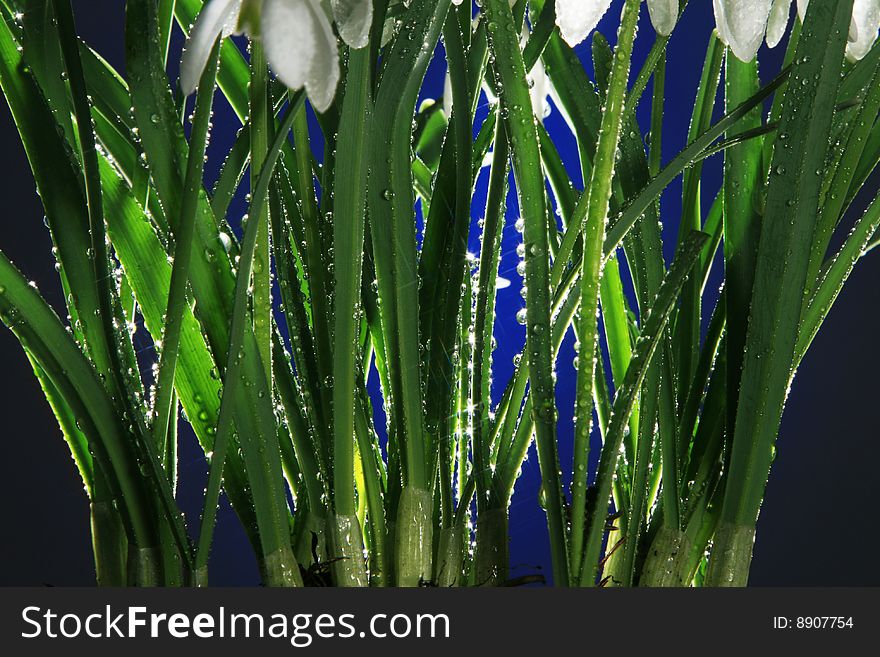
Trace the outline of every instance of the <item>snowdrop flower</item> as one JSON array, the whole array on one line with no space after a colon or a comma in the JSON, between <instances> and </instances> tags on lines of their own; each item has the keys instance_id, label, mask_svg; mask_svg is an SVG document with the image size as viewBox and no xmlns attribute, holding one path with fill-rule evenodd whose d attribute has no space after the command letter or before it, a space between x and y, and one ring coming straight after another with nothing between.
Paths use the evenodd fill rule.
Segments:
<instances>
[{"instance_id":1,"label":"snowdrop flower","mask_svg":"<svg viewBox=\"0 0 880 657\"><path fill-rule=\"evenodd\" d=\"M762 40L766 37L767 46L774 48L780 43L788 25L792 0L713 0L717 27L720 37L731 49L736 57L743 61L751 61L756 55ZM880 27L880 0L855 0L846 55L851 60L858 60L864 57L876 41ZM798 12L802 22L805 16L809 0L797 0Z\"/></svg>"},{"instance_id":2,"label":"snowdrop flower","mask_svg":"<svg viewBox=\"0 0 880 657\"><path fill-rule=\"evenodd\" d=\"M182 90L188 95L196 89L216 38L245 33L251 39L261 39L270 65L275 75L291 89L305 88L311 102L317 111L324 112L331 105L340 76L337 43L330 20L319 0L209 0L200 13L188 39L181 64L180 82ZM372 0L331 0L330 5L341 37L352 48L361 48L367 44L372 20Z\"/></svg>"},{"instance_id":3,"label":"snowdrop flower","mask_svg":"<svg viewBox=\"0 0 880 657\"><path fill-rule=\"evenodd\" d=\"M851 61L861 60L871 49L877 40L880 27L880 0L855 0L846 54ZM797 0L797 5L799 17L803 22L809 4L808 0Z\"/></svg>"},{"instance_id":4,"label":"snowdrop flower","mask_svg":"<svg viewBox=\"0 0 880 657\"><path fill-rule=\"evenodd\" d=\"M792 0L774 0L768 20L766 36L766 42L769 48L775 48L781 41L784 35L788 25L791 8Z\"/></svg>"},{"instance_id":5,"label":"snowdrop flower","mask_svg":"<svg viewBox=\"0 0 880 657\"><path fill-rule=\"evenodd\" d=\"M563 39L572 47L582 42L596 27L610 6L612 0L557 0L556 9L556 22L560 29Z\"/></svg>"},{"instance_id":6,"label":"snowdrop flower","mask_svg":"<svg viewBox=\"0 0 880 657\"><path fill-rule=\"evenodd\" d=\"M722 41L729 45L735 56L742 61L747 62L754 59L765 36L774 0L713 0L717 30Z\"/></svg>"},{"instance_id":7,"label":"snowdrop flower","mask_svg":"<svg viewBox=\"0 0 880 657\"><path fill-rule=\"evenodd\" d=\"M563 38L569 45L573 47L583 41L596 27L601 19L610 7L612 0L557 0L556 7L557 15L556 19ZM648 8L652 23L657 33L662 36L669 36L676 24L679 11L679 0L647 0Z\"/></svg>"},{"instance_id":8,"label":"snowdrop flower","mask_svg":"<svg viewBox=\"0 0 880 657\"><path fill-rule=\"evenodd\" d=\"M669 36L672 32L677 22L679 11L679 0L648 0L648 9L652 24L656 32L662 36Z\"/></svg>"}]
</instances>

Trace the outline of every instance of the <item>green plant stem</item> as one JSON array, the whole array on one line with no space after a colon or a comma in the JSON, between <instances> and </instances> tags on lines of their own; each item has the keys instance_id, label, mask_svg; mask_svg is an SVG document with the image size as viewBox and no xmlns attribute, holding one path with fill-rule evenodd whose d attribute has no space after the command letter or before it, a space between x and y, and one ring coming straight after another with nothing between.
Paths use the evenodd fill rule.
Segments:
<instances>
[{"instance_id":1,"label":"green plant stem","mask_svg":"<svg viewBox=\"0 0 880 657\"><path fill-rule=\"evenodd\" d=\"M747 342L748 316L751 301L762 218L755 209L759 206L758 194L763 191L762 138L732 147L726 151L724 160L723 219L725 269L725 291L723 299L726 306L727 362L729 400L727 406L727 428L732 434L736 415L736 395L739 389L745 347ZM741 62L735 57L729 56L726 63L725 82L725 105L728 110L740 104L755 93L759 87L757 62L747 64ZM761 108L755 108L737 127L738 132L759 129L762 125ZM720 340L720 330L710 333Z\"/></svg>"},{"instance_id":2,"label":"green plant stem","mask_svg":"<svg viewBox=\"0 0 880 657\"><path fill-rule=\"evenodd\" d=\"M375 430L368 421L370 409L365 390L361 387L359 399L359 411L356 416L356 430L359 452L363 467L366 504L370 533L370 585L382 587L388 585L391 571L387 542L387 517L384 502L384 494L387 476L375 436Z\"/></svg>"},{"instance_id":3,"label":"green plant stem","mask_svg":"<svg viewBox=\"0 0 880 657\"><path fill-rule=\"evenodd\" d=\"M257 215L248 215L248 221L258 222L257 244L253 267L252 296L254 332L266 379L271 389L272 375L272 351L271 347L272 317L270 244L269 231L269 212L267 204ZM266 158L268 146L271 111L268 92L268 69L261 41L257 39L251 42L251 77L249 90L250 110L249 114L251 157L251 190L255 189Z\"/></svg>"},{"instance_id":4,"label":"green plant stem","mask_svg":"<svg viewBox=\"0 0 880 657\"><path fill-rule=\"evenodd\" d=\"M589 208L583 224L583 255L581 263L580 301L579 316L577 322L582 354L587 355L594 353L597 336L597 316L600 281L603 265L603 249L606 223L612 192L616 152L618 148L623 118L628 77L640 6L639 0L627 0L622 18L617 47L612 66L590 183L588 188ZM586 503L587 469L592 418L592 385L594 373L594 362L591 357L579 358L578 366L572 498L571 560L572 584L581 580L580 567L582 560Z\"/></svg>"},{"instance_id":5,"label":"green plant stem","mask_svg":"<svg viewBox=\"0 0 880 657\"><path fill-rule=\"evenodd\" d=\"M474 415L472 424L474 465L477 481L477 496L478 514L482 509L497 506L502 498L491 482L489 418L492 340L497 276L508 189L509 163L509 147L503 122L497 122L496 134L483 229L474 325L473 367Z\"/></svg>"},{"instance_id":6,"label":"green plant stem","mask_svg":"<svg viewBox=\"0 0 880 657\"><path fill-rule=\"evenodd\" d=\"M395 556L397 583L411 587L432 576L431 559L431 477L426 458L418 326L419 309L416 242L412 216L415 201L412 180L411 125L421 82L431 59L449 8L449 0L414 0L408 11L409 18L382 60L386 63L375 99L373 128L371 132L368 194L371 236L379 291L382 328L385 335L386 362L391 380L391 412L396 420L391 432L402 453L404 486L398 509Z\"/></svg>"},{"instance_id":7,"label":"green plant stem","mask_svg":"<svg viewBox=\"0 0 880 657\"><path fill-rule=\"evenodd\" d=\"M447 523L452 515L452 492L450 476L450 452L453 430L454 388L448 384L454 374L454 365L448 355L454 351L458 338L459 316L464 279L470 275L470 267L466 266L468 237L471 223L470 207L473 182L470 165L473 116L477 91L472 88L470 67L483 69L483 60L470 61L467 56L468 39L470 35L470 13L463 8L449 10L443 31L453 96L453 108L440 162L427 222L432 238L426 234L421 252L420 271L426 279L423 284L427 293L420 296L420 315L425 316L424 335L428 349L426 366L422 374L426 380L425 396L428 470L435 472L434 454L438 454L442 473L439 490L442 522Z\"/></svg>"},{"instance_id":8,"label":"green plant stem","mask_svg":"<svg viewBox=\"0 0 880 657\"><path fill-rule=\"evenodd\" d=\"M485 5L490 47L496 58L496 69L501 85L501 101L512 149L513 166L524 224L524 241L526 250L527 320L527 349L530 355L533 414L536 427L538 451L551 545L551 556L554 580L561 584L569 582L566 530L565 526L557 444L551 345L549 246L546 225L546 201L537 132L525 67L519 45L519 30L515 24L507 0L489 0Z\"/></svg>"},{"instance_id":9,"label":"green plant stem","mask_svg":"<svg viewBox=\"0 0 880 657\"><path fill-rule=\"evenodd\" d=\"M643 65L633 83L625 104L627 114L633 113L639 105L639 101L644 93L651 78L658 67L665 67L666 49L671 36L658 37L654 43ZM680 0L679 19L688 5L688 0Z\"/></svg>"},{"instance_id":10,"label":"green plant stem","mask_svg":"<svg viewBox=\"0 0 880 657\"><path fill-rule=\"evenodd\" d=\"M174 22L174 15L176 0L159 0L159 7L158 11L159 21L159 42L161 47L164 47L164 56L163 60L167 66L170 47L171 36Z\"/></svg>"},{"instance_id":11,"label":"green plant stem","mask_svg":"<svg viewBox=\"0 0 880 657\"><path fill-rule=\"evenodd\" d=\"M354 485L355 401L355 388L358 384L356 362L357 329L360 325L359 309L364 238L366 190L366 137L369 132L371 63L369 59L369 49L349 50L349 63L340 126L336 177L346 183L337 187L333 212L334 254L340 266L336 267L333 368L334 488L334 503L337 519L350 524L355 516L356 505ZM340 564L339 570L348 570L348 565L360 564L363 558L357 557ZM359 582L359 573L337 579L337 583ZM355 529L351 528L342 533L353 534Z\"/></svg>"},{"instance_id":12,"label":"green plant stem","mask_svg":"<svg viewBox=\"0 0 880 657\"><path fill-rule=\"evenodd\" d=\"M319 211L315 194L311 164L312 159L307 116L303 111L293 123L295 169L292 183L303 219L304 231L304 253L303 261L308 283L308 300L311 311L312 334L314 338L318 381L311 384L317 394L316 404L321 411L318 417L321 423L321 435L330 430L330 390L323 384L332 374L332 357L329 291L328 273L322 259L323 251L321 242ZM323 443L321 447L329 466L330 462L329 445Z\"/></svg>"},{"instance_id":13,"label":"green plant stem","mask_svg":"<svg viewBox=\"0 0 880 657\"><path fill-rule=\"evenodd\" d=\"M96 572L96 581L99 586L121 587L127 585L126 558L128 547L128 542L119 512L113 505L111 500L98 500L93 498L90 504L90 514L92 538L92 547L94 556ZM107 483L103 481L100 485L96 485L96 494L103 488L107 488Z\"/></svg>"},{"instance_id":14,"label":"green plant stem","mask_svg":"<svg viewBox=\"0 0 880 657\"><path fill-rule=\"evenodd\" d=\"M500 120L497 125L483 231L474 322L473 370L474 412L472 421L474 465L477 482L477 525L475 563L477 583L482 586L496 586L507 580L508 564L508 531L507 516L508 496L501 490L490 466L491 456L489 409L491 401L491 365L492 339L495 316L496 282L499 263L509 178L509 148L504 123Z\"/></svg>"}]
</instances>

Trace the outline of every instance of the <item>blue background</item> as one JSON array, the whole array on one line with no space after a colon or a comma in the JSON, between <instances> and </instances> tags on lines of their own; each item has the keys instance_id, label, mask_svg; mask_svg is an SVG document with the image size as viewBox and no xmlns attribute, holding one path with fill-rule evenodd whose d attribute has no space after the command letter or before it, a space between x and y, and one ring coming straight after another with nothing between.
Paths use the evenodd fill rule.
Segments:
<instances>
[{"instance_id":1,"label":"blue background","mask_svg":"<svg viewBox=\"0 0 880 657\"><path fill-rule=\"evenodd\" d=\"M880 358L874 345L878 322L877 293L880 259L876 254L862 260L801 367L787 406L774 465L761 516L750 583L756 585L880 585L880 570L875 557L878 534L874 501L878 488L874 464L880 462L876 409ZM94 577L88 538L88 505L70 457L19 345L6 329L0 332L0 352L4 366L0 407L5 457L0 462L4 535L0 541L0 584L92 585ZM62 300L49 254L51 245L24 155L5 103L0 111L0 135L6 156L0 164L3 185L4 228L0 246L59 308ZM665 163L686 145L687 132L707 41L714 22L710 2L691 2L669 45L663 153ZM540 478L533 450L518 482L511 509L511 575L550 570L545 518L536 500ZM513 284L499 293L493 395L497 399L513 371L512 359L524 344L524 329L514 319L522 304L517 266L516 202L513 194L502 246L501 274ZM123 2L116 0L74 0L79 30L86 41L124 72ZM222 507L212 559L212 582L233 585L258 583L256 567L248 545L233 513ZM570 470L574 384L572 337L567 338L558 361L559 438L563 472ZM182 434L179 499L192 525L197 524L206 464L190 434ZM214 178L238 126L225 101L217 100L207 177ZM662 211L667 258L671 257L680 211L680 179L664 194ZM570 171L578 171L576 146L556 109L545 121ZM706 162L703 180L703 207L706 212L720 184L720 157ZM427 74L423 96L437 98L442 94L445 63L439 56ZM637 71L654 38L644 10L634 61ZM761 50L762 78L766 83L779 69L784 43L775 51ZM616 0L598 28L613 44L621 2ZM485 171L474 198L473 217L479 219L485 199ZM592 75L589 39L575 49ZM232 208L233 221L245 211L242 194ZM637 112L646 133L648 101ZM172 52L172 61L183 44L176 37ZM471 251L479 253L478 232L472 241ZM721 276L717 272L709 289L716 289ZM483 101L477 121L488 111Z\"/></svg>"}]
</instances>

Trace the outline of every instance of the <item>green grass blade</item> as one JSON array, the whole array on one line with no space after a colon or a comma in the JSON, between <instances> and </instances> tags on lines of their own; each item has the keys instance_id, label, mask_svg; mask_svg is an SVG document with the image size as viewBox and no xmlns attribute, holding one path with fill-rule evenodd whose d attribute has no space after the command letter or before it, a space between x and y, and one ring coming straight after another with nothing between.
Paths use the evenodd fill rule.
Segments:
<instances>
[{"instance_id":1,"label":"green grass blade","mask_svg":"<svg viewBox=\"0 0 880 657\"><path fill-rule=\"evenodd\" d=\"M398 583L413 586L422 578L431 578L430 552L422 544L428 531L429 487L430 479L424 441L418 326L419 307L415 234L413 216L414 198L411 167L411 125L419 89L449 8L448 0L437 2L418 0L408 8L407 20L386 54L382 79L376 94L373 135L370 141L369 208L373 248L379 291L382 325L385 336L386 361L392 381L392 408L397 424L395 435L404 451L405 492L399 512L411 515L397 521L398 542L395 554Z\"/></svg>"},{"instance_id":2,"label":"green grass blade","mask_svg":"<svg viewBox=\"0 0 880 657\"><path fill-rule=\"evenodd\" d=\"M582 175L586 185L589 179L601 121L601 107L599 97L581 64L577 54L562 39L557 30L552 36L543 52L542 57L546 72L561 103L561 110L565 119L572 129L577 139Z\"/></svg>"},{"instance_id":3,"label":"green grass blade","mask_svg":"<svg viewBox=\"0 0 880 657\"><path fill-rule=\"evenodd\" d=\"M722 345L722 338L725 334L729 313L730 304L726 301L729 293L726 288L721 294L710 322L694 375L682 404L681 416L678 433L683 445L682 455L686 458L692 448L694 431L698 424L702 401L716 362L719 356L718 351ZM728 332L725 344L730 338ZM727 347L727 356L731 354Z\"/></svg>"},{"instance_id":4,"label":"green grass blade","mask_svg":"<svg viewBox=\"0 0 880 657\"><path fill-rule=\"evenodd\" d=\"M444 38L453 93L453 106L449 134L442 153L427 225L433 239L425 238L420 256L419 269L425 283L419 302L420 314L425 320L421 329L427 352L427 362L422 374L426 379L425 405L428 458L428 470L434 473L434 453L439 453L444 464L452 429L451 415L455 401L452 387L449 383L453 376L453 365L449 355L454 352L458 334L463 278L470 273L465 268L471 219L470 210L473 181L470 169L473 111L476 101L470 81L470 65L466 50L470 21L465 21L466 36L462 30L463 8L449 11L444 28ZM452 490L442 485L440 496L447 521L451 516Z\"/></svg>"},{"instance_id":5,"label":"green grass blade","mask_svg":"<svg viewBox=\"0 0 880 657\"><path fill-rule=\"evenodd\" d=\"M628 113L631 114L635 112L651 78L660 67L665 67L666 48L671 36L662 37L658 35L642 66L633 83L625 104ZM688 5L688 0L680 0L679 19Z\"/></svg>"},{"instance_id":6,"label":"green grass blade","mask_svg":"<svg viewBox=\"0 0 880 657\"><path fill-rule=\"evenodd\" d=\"M94 459L89 451L88 440L81 428L77 426L75 413L59 389L39 364L35 356L27 352L28 359L31 365L62 432L82 480L86 492L90 499L94 499L94 480L96 475Z\"/></svg>"},{"instance_id":7,"label":"green grass blade","mask_svg":"<svg viewBox=\"0 0 880 657\"><path fill-rule=\"evenodd\" d=\"M239 132L235 143L224 161L220 174L214 186L211 201L212 210L215 217L222 219L226 217L229 206L233 199L236 192L244 177L247 167L250 162L250 131L249 126L245 126Z\"/></svg>"},{"instance_id":8,"label":"green grass blade","mask_svg":"<svg viewBox=\"0 0 880 657\"><path fill-rule=\"evenodd\" d=\"M680 308L677 313L673 334L676 366L679 384L676 398L681 399L686 395L699 356L700 340L702 278L695 276L690 279L683 289ZM706 52L706 57L698 89L688 135L688 143L692 142L710 127L725 51L715 32L712 32ZM682 213L678 233L679 245L691 230L703 230L703 215L700 202L702 163L697 163L683 171Z\"/></svg>"},{"instance_id":9,"label":"green grass blade","mask_svg":"<svg viewBox=\"0 0 880 657\"><path fill-rule=\"evenodd\" d=\"M509 147L503 121L497 128L481 243L479 273L474 318L473 373L473 443L474 465L477 478L478 508L498 508L503 497L492 484L491 470L489 466L491 446L490 425L492 345L495 320L496 284L501 252L501 240L505 219L509 172Z\"/></svg>"},{"instance_id":10,"label":"green grass blade","mask_svg":"<svg viewBox=\"0 0 880 657\"><path fill-rule=\"evenodd\" d=\"M734 427L736 411L736 395L739 388L748 328L748 314L751 303L762 218L759 210L763 191L763 141L759 138L730 148L724 153L723 218L725 273L725 295L727 326L727 365L729 398L727 403L728 427ZM748 64L741 62L734 56L727 56L725 83L725 109L729 111L754 95L759 89L757 60ZM759 129L762 124L761 110L759 106L752 111L737 125L737 132ZM694 376L686 382L693 394L692 381L699 381L701 377ZM694 374L701 373L699 365ZM704 353L700 361L705 364ZM689 440L690 434L683 434ZM715 335L710 327L710 335Z\"/></svg>"},{"instance_id":11,"label":"green grass blade","mask_svg":"<svg viewBox=\"0 0 880 657\"><path fill-rule=\"evenodd\" d=\"M632 354L632 347L630 337L629 312L628 303L624 295L620 265L616 253L608 258L600 279L599 298L605 336L614 384L620 386ZM602 101L606 101L605 92L613 65L613 53L610 46L603 36L598 32L593 35L592 46L594 67ZM637 404L632 417L632 430L625 444L628 462L633 464L638 440L639 412ZM640 137L633 138L623 135L624 126L621 125L620 141L639 141L639 150L643 150ZM616 187L621 189L620 178L620 171L615 171ZM632 156L632 152L629 148L625 149L619 144L621 152Z\"/></svg>"},{"instance_id":12,"label":"green grass blade","mask_svg":"<svg viewBox=\"0 0 880 657\"><path fill-rule=\"evenodd\" d=\"M272 313L270 248L269 227L269 204L265 204L259 216L248 215L248 220L260 222L251 284L252 288L252 301L253 329L268 386L272 387ZM252 40L250 50L251 75L249 89L249 130L251 153L251 189L255 189L264 163L270 137L270 122L274 115L271 110L268 87L268 67L261 40Z\"/></svg>"},{"instance_id":13,"label":"green grass blade","mask_svg":"<svg viewBox=\"0 0 880 657\"><path fill-rule=\"evenodd\" d=\"M108 343L115 346L110 348L111 371L117 388L122 392L123 416L132 419L129 427L136 439L144 469L149 470L169 524L160 526L160 544L165 564L165 582L172 585L180 582L179 565L181 560L186 567L191 568L192 558L190 541L174 498L176 475L176 443L169 442L167 429L163 434L161 443L151 439L138 402L141 382L134 374L138 367L129 335L118 328L124 321L116 289L112 282L105 232L103 200L95 135L82 62L80 45L76 35L72 10L68 0L54 0L53 5L59 32L63 57L71 92L73 113L76 119L79 149L85 182L85 198L89 216L89 232L92 243L90 256L93 260L101 305L99 309ZM178 402L169 385L169 405L176 411ZM172 542L176 543L177 553L172 552Z\"/></svg>"},{"instance_id":14,"label":"green grass blade","mask_svg":"<svg viewBox=\"0 0 880 657\"><path fill-rule=\"evenodd\" d=\"M147 330L154 336L160 336L164 325L164 314L167 309L172 266L167 263L165 250L149 221L131 194L131 190L106 161L101 166L108 222L108 234L133 290ZM186 414L205 454L212 453L219 407L220 376L206 339L188 305L183 313L178 367L175 378L175 387ZM247 495L244 468L237 451L226 466L225 487L232 504L254 544L258 544L249 495Z\"/></svg>"}]
</instances>

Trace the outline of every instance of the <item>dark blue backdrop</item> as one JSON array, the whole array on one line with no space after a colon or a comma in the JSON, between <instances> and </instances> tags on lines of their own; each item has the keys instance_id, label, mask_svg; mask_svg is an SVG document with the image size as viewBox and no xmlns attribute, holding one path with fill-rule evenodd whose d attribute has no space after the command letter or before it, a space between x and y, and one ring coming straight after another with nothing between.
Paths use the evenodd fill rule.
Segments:
<instances>
[{"instance_id":1,"label":"dark blue backdrop","mask_svg":"<svg viewBox=\"0 0 880 657\"><path fill-rule=\"evenodd\" d=\"M873 498L878 488L872 465L880 460L874 407L877 389L873 375L880 363L873 341L878 321L876 282L880 273L880 258L874 255L860 264L801 368L788 403L771 480L760 520L751 580L752 585L880 585L880 568L873 557L878 536ZM0 333L0 349L5 367L0 398L5 456L0 463L4 519L0 553L0 584L89 584L94 581L87 529L87 502L56 425L15 339L5 330ZM49 255L50 243L24 155L6 106L0 112L0 132L7 155L0 164L6 225L0 246L59 308L61 300ZM670 43L663 153L666 162L685 145L693 101L713 20L710 2L691 2ZM545 519L536 501L539 478L536 457L531 453L517 486L511 513L511 558L514 576L549 567ZM524 343L524 330L514 319L520 307L515 200L511 195L510 216L504 235L501 273L514 284L499 292L493 397L497 398L513 371L512 359ZM124 71L123 6L119 0L73 0L81 35L120 70ZM225 506L220 515L212 563L212 580L218 584L253 584L258 581L255 564L233 513ZM558 365L559 433L563 470L570 469L574 380L572 338L565 341ZM191 522L197 522L206 465L192 438L185 435L181 453L181 502ZM208 176L215 175L238 124L222 100L216 108ZM545 120L570 171L577 171L577 152L556 110ZM680 211L680 182L665 193L662 212L669 258ZM707 162L702 190L707 209L720 184L720 158ZM439 57L428 73L424 95L437 98L442 92L445 65ZM762 77L767 80L778 71L783 45L776 51L762 50ZM635 61L639 66L654 37L645 11ZM620 4L617 0L598 28L613 42ZM485 173L474 200L474 220L481 216L485 192ZM576 49L591 70L589 40ZM232 215L244 212L244 198L239 198ZM647 103L639 111L639 120L646 126ZM471 251L478 252L478 239L472 240ZM174 58L182 45L177 38Z\"/></svg>"}]
</instances>

